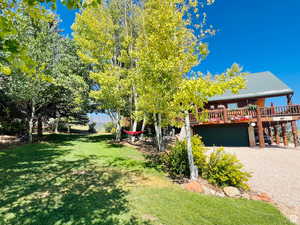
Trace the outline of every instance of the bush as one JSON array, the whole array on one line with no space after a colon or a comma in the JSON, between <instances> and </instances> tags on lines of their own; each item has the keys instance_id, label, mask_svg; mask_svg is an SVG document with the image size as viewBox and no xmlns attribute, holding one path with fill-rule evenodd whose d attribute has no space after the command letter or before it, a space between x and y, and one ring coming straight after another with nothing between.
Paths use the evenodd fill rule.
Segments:
<instances>
[{"instance_id":1,"label":"bush","mask_svg":"<svg viewBox=\"0 0 300 225\"><path fill-rule=\"evenodd\" d=\"M164 154L163 153L162 160L164 166L170 174L170 175L174 177L179 176L183 177L184 176L189 176L190 172L189 170L189 166L187 154L186 141L177 141L175 145L171 150L171 151ZM205 154L206 150L200 137L196 135L192 137L192 141L194 160L196 165L201 165L200 169L199 167L199 172L201 172L201 169L205 163L206 159L206 155Z\"/></svg>"},{"instance_id":2,"label":"bush","mask_svg":"<svg viewBox=\"0 0 300 225\"><path fill-rule=\"evenodd\" d=\"M203 169L202 177L206 179L211 183L215 185L222 186L232 186L243 189L247 189L249 188L246 183L251 175L243 170L243 166L240 162L235 155L231 154L225 152L223 148L218 148L212 152L209 156L204 168Z\"/></svg>"},{"instance_id":3,"label":"bush","mask_svg":"<svg viewBox=\"0 0 300 225\"><path fill-rule=\"evenodd\" d=\"M187 153L186 148L184 142L181 142L177 141L175 145L171 150L170 152L166 152L166 153L162 155L162 161L165 168L169 173L172 177L181 176L181 177L185 176L189 176L189 169Z\"/></svg>"},{"instance_id":4,"label":"bush","mask_svg":"<svg viewBox=\"0 0 300 225\"><path fill-rule=\"evenodd\" d=\"M201 139L199 136L193 136L192 139L193 153L195 165L197 166L199 171L199 175L206 179L211 183L218 186L234 186L238 188L244 189L248 189L247 182L250 175L249 173L243 171L243 166L240 162L236 157L236 156L225 152L223 148L219 148L215 150L211 153L207 155L207 149L205 148ZM170 152L163 154L162 159L163 164L165 168L169 173L173 177L187 177L190 175L186 144L186 141L177 141L175 145Z\"/></svg>"},{"instance_id":5,"label":"bush","mask_svg":"<svg viewBox=\"0 0 300 225\"><path fill-rule=\"evenodd\" d=\"M97 131L95 127L96 127L96 123L94 122L88 124L89 128L88 132L91 133L97 133Z\"/></svg>"},{"instance_id":6,"label":"bush","mask_svg":"<svg viewBox=\"0 0 300 225\"><path fill-rule=\"evenodd\" d=\"M107 122L107 124L106 122L104 126L105 132L110 133L114 133L115 131L115 124L112 122Z\"/></svg>"},{"instance_id":7,"label":"bush","mask_svg":"<svg viewBox=\"0 0 300 225\"><path fill-rule=\"evenodd\" d=\"M10 135L23 134L26 132L26 124L23 120L19 119L14 119L10 121L1 121L0 124L0 133L6 134Z\"/></svg>"},{"instance_id":8,"label":"bush","mask_svg":"<svg viewBox=\"0 0 300 225\"><path fill-rule=\"evenodd\" d=\"M59 121L58 126L58 131L67 131L68 129L69 124L63 121Z\"/></svg>"}]
</instances>

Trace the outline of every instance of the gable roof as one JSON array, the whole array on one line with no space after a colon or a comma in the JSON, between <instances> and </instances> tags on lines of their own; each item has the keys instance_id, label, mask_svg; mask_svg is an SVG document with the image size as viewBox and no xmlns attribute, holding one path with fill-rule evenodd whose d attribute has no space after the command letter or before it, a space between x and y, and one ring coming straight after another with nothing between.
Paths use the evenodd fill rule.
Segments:
<instances>
[{"instance_id":1,"label":"gable roof","mask_svg":"<svg viewBox=\"0 0 300 225\"><path fill-rule=\"evenodd\" d=\"M246 84L246 88L241 90L240 90L238 94L233 94L229 91L222 95L220 95L209 98L209 102L216 101L228 101L233 100L250 98L265 97L281 96L291 94L293 94L293 90L290 88L282 81L269 71L265 71L267 72L262 72L250 74L245 76Z\"/></svg>"}]
</instances>

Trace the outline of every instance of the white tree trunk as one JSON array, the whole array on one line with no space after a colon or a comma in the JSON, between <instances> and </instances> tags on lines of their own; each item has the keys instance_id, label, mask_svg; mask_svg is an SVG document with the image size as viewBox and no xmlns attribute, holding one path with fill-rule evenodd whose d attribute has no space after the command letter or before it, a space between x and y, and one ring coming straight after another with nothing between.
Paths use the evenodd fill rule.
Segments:
<instances>
[{"instance_id":1,"label":"white tree trunk","mask_svg":"<svg viewBox=\"0 0 300 225\"><path fill-rule=\"evenodd\" d=\"M142 126L141 131L144 132L146 124L146 116L144 115ZM141 134L141 138L143 141L144 137L144 135L142 132Z\"/></svg>"},{"instance_id":2,"label":"white tree trunk","mask_svg":"<svg viewBox=\"0 0 300 225\"><path fill-rule=\"evenodd\" d=\"M117 120L116 123L116 135L115 140L118 142L122 141L121 140L121 117L120 112L117 112L116 119Z\"/></svg>"},{"instance_id":3,"label":"white tree trunk","mask_svg":"<svg viewBox=\"0 0 300 225\"><path fill-rule=\"evenodd\" d=\"M67 133L70 133L71 126L69 122L67 122Z\"/></svg>"},{"instance_id":4,"label":"white tree trunk","mask_svg":"<svg viewBox=\"0 0 300 225\"><path fill-rule=\"evenodd\" d=\"M29 120L28 131L28 139L31 144L33 141L33 123L35 115L35 107L34 100L31 104L31 112Z\"/></svg>"},{"instance_id":5,"label":"white tree trunk","mask_svg":"<svg viewBox=\"0 0 300 225\"><path fill-rule=\"evenodd\" d=\"M55 126L54 134L55 132L57 135L58 131L58 129L60 118L60 116L59 112L56 112Z\"/></svg>"},{"instance_id":6,"label":"white tree trunk","mask_svg":"<svg viewBox=\"0 0 300 225\"><path fill-rule=\"evenodd\" d=\"M198 169L194 164L193 152L192 148L191 131L190 123L190 119L188 111L185 111L185 125L186 131L187 149L188 159L189 163L190 173L190 178L191 180L195 180L198 179Z\"/></svg>"},{"instance_id":7,"label":"white tree trunk","mask_svg":"<svg viewBox=\"0 0 300 225\"><path fill-rule=\"evenodd\" d=\"M132 131L135 132L136 132L137 128L137 120L135 119L132 127ZM135 137L133 134L131 137L131 142L134 143L135 141Z\"/></svg>"},{"instance_id":8,"label":"white tree trunk","mask_svg":"<svg viewBox=\"0 0 300 225\"><path fill-rule=\"evenodd\" d=\"M155 128L156 138L157 147L159 151L164 151L164 146L162 134L161 123L161 114L159 113L157 114L153 114L154 118L154 124Z\"/></svg>"},{"instance_id":9,"label":"white tree trunk","mask_svg":"<svg viewBox=\"0 0 300 225\"><path fill-rule=\"evenodd\" d=\"M136 132L137 128L138 121L136 117L137 116L138 108L138 97L136 89L134 85L133 85L132 89L133 93L133 98L135 110L135 115L133 116L135 116L133 125L132 126L132 131L135 132ZM131 140L132 143L136 142L135 141L135 136L132 135Z\"/></svg>"}]
</instances>

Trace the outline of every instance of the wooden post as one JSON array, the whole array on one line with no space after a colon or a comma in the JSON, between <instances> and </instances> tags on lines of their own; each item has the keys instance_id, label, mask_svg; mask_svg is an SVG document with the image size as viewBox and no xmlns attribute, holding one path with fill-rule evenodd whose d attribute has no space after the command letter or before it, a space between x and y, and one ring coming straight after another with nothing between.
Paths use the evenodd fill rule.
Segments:
<instances>
[{"instance_id":1,"label":"wooden post","mask_svg":"<svg viewBox=\"0 0 300 225\"><path fill-rule=\"evenodd\" d=\"M227 107L226 109L225 107L223 111L224 119L224 123L227 123L228 121Z\"/></svg>"},{"instance_id":2,"label":"wooden post","mask_svg":"<svg viewBox=\"0 0 300 225\"><path fill-rule=\"evenodd\" d=\"M294 146L297 147L299 146L298 138L298 134L296 121L291 121L291 123L293 138Z\"/></svg>"},{"instance_id":3,"label":"wooden post","mask_svg":"<svg viewBox=\"0 0 300 225\"><path fill-rule=\"evenodd\" d=\"M250 147L255 147L256 145L255 136L254 127L253 127L250 125L249 124L248 130L249 144Z\"/></svg>"},{"instance_id":4,"label":"wooden post","mask_svg":"<svg viewBox=\"0 0 300 225\"><path fill-rule=\"evenodd\" d=\"M261 148L265 148L264 133L264 132L261 116L261 112L259 106L257 109L257 123L258 131L259 147Z\"/></svg>"},{"instance_id":5,"label":"wooden post","mask_svg":"<svg viewBox=\"0 0 300 225\"><path fill-rule=\"evenodd\" d=\"M280 143L280 137L278 132L278 128L277 125L274 125L273 129L274 127L274 138L276 139L274 139L277 145L281 144Z\"/></svg>"},{"instance_id":6,"label":"wooden post","mask_svg":"<svg viewBox=\"0 0 300 225\"><path fill-rule=\"evenodd\" d=\"M287 104L290 105L292 104L292 95L287 95Z\"/></svg>"},{"instance_id":7,"label":"wooden post","mask_svg":"<svg viewBox=\"0 0 300 225\"><path fill-rule=\"evenodd\" d=\"M268 124L267 128L269 137L270 137L272 144L274 141L272 134L271 128Z\"/></svg>"},{"instance_id":8,"label":"wooden post","mask_svg":"<svg viewBox=\"0 0 300 225\"><path fill-rule=\"evenodd\" d=\"M288 142L286 130L286 123L281 123L282 135L284 146L287 147L288 146Z\"/></svg>"},{"instance_id":9,"label":"wooden post","mask_svg":"<svg viewBox=\"0 0 300 225\"><path fill-rule=\"evenodd\" d=\"M296 121L291 121L291 125L293 137L294 146L296 147L299 146L298 138L298 134ZM287 101L288 105L292 105L292 95L287 95Z\"/></svg>"}]
</instances>

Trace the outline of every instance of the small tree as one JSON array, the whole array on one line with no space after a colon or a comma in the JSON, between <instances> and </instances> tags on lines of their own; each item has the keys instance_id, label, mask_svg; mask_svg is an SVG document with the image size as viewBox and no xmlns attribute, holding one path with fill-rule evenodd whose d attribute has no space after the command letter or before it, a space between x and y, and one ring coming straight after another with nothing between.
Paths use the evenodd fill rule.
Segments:
<instances>
[{"instance_id":1,"label":"small tree","mask_svg":"<svg viewBox=\"0 0 300 225\"><path fill-rule=\"evenodd\" d=\"M212 80L211 76L200 76L196 74L192 75L192 74L184 79L178 88L177 92L174 97L172 104L172 110L176 112L176 116L175 121L179 117L184 119L184 125L186 132L186 142L187 146L188 158L190 170L190 178L195 180L198 176L198 172L194 162L192 150L191 131L190 118L190 114L193 114L201 120L199 117L198 111L204 108L205 103L207 103L209 97L216 95L220 95L224 93L228 90L232 91L233 93L237 93L241 89L245 87L245 83L241 72L241 68L236 64L235 64L224 73L220 75L215 75Z\"/></svg>"}]
</instances>

